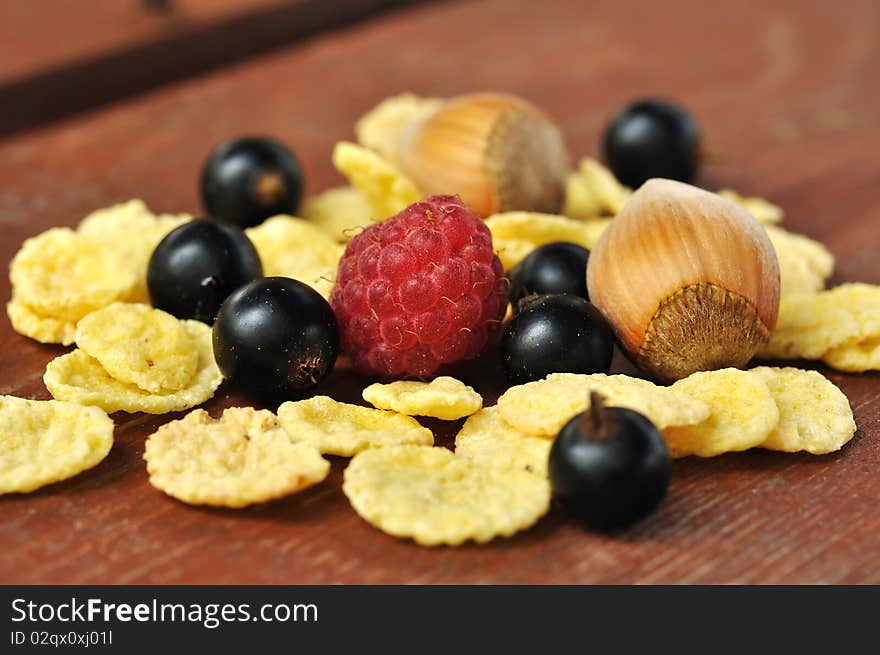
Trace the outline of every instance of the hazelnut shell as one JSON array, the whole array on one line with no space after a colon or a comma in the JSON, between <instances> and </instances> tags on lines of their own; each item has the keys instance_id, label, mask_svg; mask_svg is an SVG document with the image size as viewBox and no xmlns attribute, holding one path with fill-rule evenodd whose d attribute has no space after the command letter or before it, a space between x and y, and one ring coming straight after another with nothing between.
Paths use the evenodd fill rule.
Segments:
<instances>
[{"instance_id":1,"label":"hazelnut shell","mask_svg":"<svg viewBox=\"0 0 880 655\"><path fill-rule=\"evenodd\" d=\"M569 158L560 129L545 114L529 103L514 96L490 93L478 93L451 98L442 107L401 129L397 160L401 168L424 194L458 194L475 213L483 217L499 212L517 210L556 213L562 208L566 180L570 169Z\"/></svg>"},{"instance_id":2,"label":"hazelnut shell","mask_svg":"<svg viewBox=\"0 0 880 655\"><path fill-rule=\"evenodd\" d=\"M776 323L779 303L779 270L775 252L766 232L746 210L729 200L690 185L666 179L650 179L634 193L591 252L586 274L591 300L610 322L623 348L640 368L660 380L673 381L696 371L745 365L768 339Z\"/></svg>"}]
</instances>

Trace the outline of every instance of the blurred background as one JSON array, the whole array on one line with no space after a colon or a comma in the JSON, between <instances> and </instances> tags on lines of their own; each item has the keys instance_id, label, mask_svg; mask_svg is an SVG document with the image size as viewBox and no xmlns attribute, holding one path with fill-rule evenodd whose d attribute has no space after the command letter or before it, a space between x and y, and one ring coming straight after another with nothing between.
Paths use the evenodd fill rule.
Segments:
<instances>
[{"instance_id":1,"label":"blurred background","mask_svg":"<svg viewBox=\"0 0 880 655\"><path fill-rule=\"evenodd\" d=\"M30 0L24 2L5 0L0 4L0 19L4 36L0 41L0 135L9 134L175 80L204 72L287 44L330 28L339 27L395 7L416 4L413 0Z\"/></svg>"},{"instance_id":2,"label":"blurred background","mask_svg":"<svg viewBox=\"0 0 880 655\"><path fill-rule=\"evenodd\" d=\"M875 64L880 54L880 4L874 0L733 0L723 3L686 0L32 0L0 2L0 134L0 175L8 175L10 191L0 195L0 221L72 222L90 208L139 196L160 211L199 211L195 180L199 165L215 144L247 132L277 137L300 155L309 194L342 182L329 159L335 141L353 138L353 123L383 98L403 92L445 97L470 91L494 90L520 94L545 109L563 128L573 158L599 155L600 136L609 118L624 104L645 96L663 96L689 109L703 128L710 157L699 184L712 188L729 187L776 201L802 220L803 229L822 237L833 225L820 217L837 214L843 196L859 216L874 211L871 195L861 193L863 176L836 176L837 169L872 171L880 136L880 83ZM812 180L835 179L821 194Z\"/></svg>"}]
</instances>

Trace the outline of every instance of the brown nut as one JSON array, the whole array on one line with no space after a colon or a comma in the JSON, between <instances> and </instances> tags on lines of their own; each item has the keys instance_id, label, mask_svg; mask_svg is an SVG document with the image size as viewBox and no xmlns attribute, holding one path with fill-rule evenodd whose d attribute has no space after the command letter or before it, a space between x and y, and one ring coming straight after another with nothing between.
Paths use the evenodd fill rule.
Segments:
<instances>
[{"instance_id":1,"label":"brown nut","mask_svg":"<svg viewBox=\"0 0 880 655\"><path fill-rule=\"evenodd\" d=\"M779 304L779 270L775 252L764 229L741 206L717 195L683 183L662 179L651 179L638 189L606 230L590 254L587 275L590 298L611 323L624 349L642 370L665 382L680 379L694 372L746 364L767 340L776 323Z\"/></svg>"},{"instance_id":2,"label":"brown nut","mask_svg":"<svg viewBox=\"0 0 880 655\"><path fill-rule=\"evenodd\" d=\"M403 171L424 194L457 194L474 212L483 217L502 211L519 210L558 213L562 206L569 167L569 157L559 128L543 113L526 101L510 95L482 93L461 96L448 100L440 108L401 129L397 161Z\"/></svg>"}]
</instances>

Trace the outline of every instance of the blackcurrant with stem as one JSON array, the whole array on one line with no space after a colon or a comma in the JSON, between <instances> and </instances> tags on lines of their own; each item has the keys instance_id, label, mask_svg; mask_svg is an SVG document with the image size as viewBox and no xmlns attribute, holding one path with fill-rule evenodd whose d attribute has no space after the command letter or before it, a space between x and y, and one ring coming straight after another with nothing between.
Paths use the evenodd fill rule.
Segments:
<instances>
[{"instance_id":1,"label":"blackcurrant with stem","mask_svg":"<svg viewBox=\"0 0 880 655\"><path fill-rule=\"evenodd\" d=\"M556 437L550 451L548 472L554 497L573 515L591 529L612 530L630 525L653 511L666 495L671 475L671 459L661 434L651 421L641 414L630 409L606 406L600 394L594 391L590 395L590 408L569 420Z\"/></svg>"},{"instance_id":2,"label":"blackcurrant with stem","mask_svg":"<svg viewBox=\"0 0 880 655\"><path fill-rule=\"evenodd\" d=\"M241 390L268 404L298 397L317 386L333 369L339 349L339 334L335 315L328 302L310 286L290 278L270 277L246 285L231 295L222 306L213 328L213 346L216 361L223 375Z\"/></svg>"},{"instance_id":3,"label":"blackcurrant with stem","mask_svg":"<svg viewBox=\"0 0 880 655\"><path fill-rule=\"evenodd\" d=\"M300 165L293 153L280 143L269 138L243 137L223 143L216 148L203 166L200 185L203 204L208 215L212 218L244 228L258 225L271 216L297 213L303 190L303 177Z\"/></svg>"}]
</instances>

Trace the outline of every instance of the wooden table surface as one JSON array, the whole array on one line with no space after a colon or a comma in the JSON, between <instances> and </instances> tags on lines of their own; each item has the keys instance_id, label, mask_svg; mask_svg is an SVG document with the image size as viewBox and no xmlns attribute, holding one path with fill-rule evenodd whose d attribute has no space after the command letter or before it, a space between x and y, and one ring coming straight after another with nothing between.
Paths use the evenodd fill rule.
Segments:
<instances>
[{"instance_id":1,"label":"wooden table surface","mask_svg":"<svg viewBox=\"0 0 880 655\"><path fill-rule=\"evenodd\" d=\"M785 226L823 241L839 259L833 282L857 280L880 284L880 76L880 8L874 1L709 3L690 1L601 2L484 0L425 4L321 36L203 77L169 86L49 127L0 140L0 262L7 263L23 239L53 225L73 225L92 209L139 196L156 210L199 212L196 181L201 162L214 143L241 133L267 133L290 143L303 161L310 193L341 182L329 161L334 142L351 137L355 118L386 95L407 91L445 96L472 90L493 89L523 94L559 120L575 157L596 154L605 119L621 104L638 96L662 94L694 110L714 154L701 183L767 197L786 208ZM116 415L116 443L107 460L89 472L29 495L0 497L0 583L880 583L880 374L849 375L819 368L848 394L860 430L840 453L822 457L754 451L706 460L691 458L675 462L669 496L655 514L628 530L612 535L590 534L555 508L533 530L486 545L428 549L384 535L356 517L339 488L345 460L335 459L329 480L299 495L241 512L186 507L149 487L142 457L144 436L174 416ZM43 346L13 333L6 319L0 317L0 393L49 398L40 378L47 362L66 348ZM475 364L468 379L491 398L498 390L497 360L489 353ZM354 402L365 381L338 369L321 391ZM205 406L213 413L242 400L225 387ZM449 444L458 425L434 423L440 444ZM0 280L0 301L10 297L6 276Z\"/></svg>"},{"instance_id":2,"label":"wooden table surface","mask_svg":"<svg viewBox=\"0 0 880 655\"><path fill-rule=\"evenodd\" d=\"M108 0L38 0L30 2L8 2L3 8L3 20L6 38L0 41L0 82L21 78L53 68L66 66L71 61L92 59L142 43L162 38L168 33L186 30L246 13L278 6L290 0Z\"/></svg>"}]
</instances>

